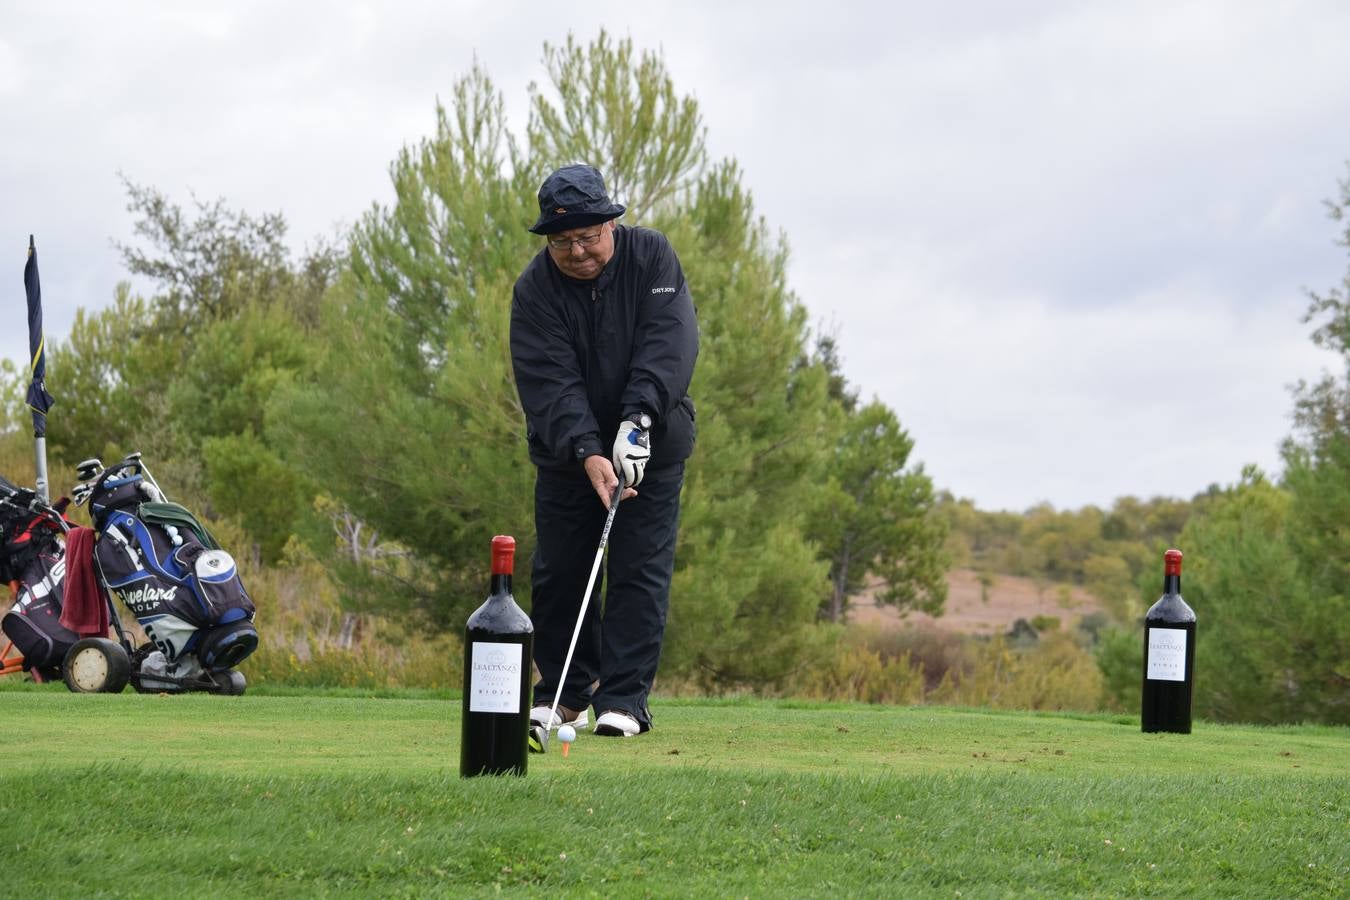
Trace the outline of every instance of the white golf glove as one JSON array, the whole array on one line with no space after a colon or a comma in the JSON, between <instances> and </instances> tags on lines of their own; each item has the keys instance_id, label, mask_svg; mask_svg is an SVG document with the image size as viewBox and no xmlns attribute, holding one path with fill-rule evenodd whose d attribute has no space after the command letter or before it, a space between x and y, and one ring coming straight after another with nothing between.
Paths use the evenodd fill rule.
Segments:
<instances>
[{"instance_id":1,"label":"white golf glove","mask_svg":"<svg viewBox=\"0 0 1350 900\"><path fill-rule=\"evenodd\" d=\"M650 436L651 418L645 414L639 414L621 422L614 444L612 460L617 473L621 473L625 486L636 487L642 480L647 462L650 457Z\"/></svg>"}]
</instances>

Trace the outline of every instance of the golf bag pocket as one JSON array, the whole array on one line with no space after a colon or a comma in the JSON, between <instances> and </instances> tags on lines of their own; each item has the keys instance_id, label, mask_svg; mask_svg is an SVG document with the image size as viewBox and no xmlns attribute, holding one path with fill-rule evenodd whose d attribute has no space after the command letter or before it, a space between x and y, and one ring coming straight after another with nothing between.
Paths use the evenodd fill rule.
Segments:
<instances>
[{"instance_id":1,"label":"golf bag pocket","mask_svg":"<svg viewBox=\"0 0 1350 900\"><path fill-rule=\"evenodd\" d=\"M196 648L198 658L202 666L209 670L221 670L235 667L252 653L258 647L258 634L251 621L241 615L232 621L224 622L200 633ZM243 610L234 610L235 614Z\"/></svg>"},{"instance_id":2,"label":"golf bag pocket","mask_svg":"<svg viewBox=\"0 0 1350 900\"><path fill-rule=\"evenodd\" d=\"M120 509L109 516L103 527L94 553L106 588L117 595L136 617L150 639L172 664L185 654L195 652L203 635L219 625L252 620L255 608L238 577L232 558L223 551L207 550L191 530L148 524L129 512Z\"/></svg>"},{"instance_id":3,"label":"golf bag pocket","mask_svg":"<svg viewBox=\"0 0 1350 900\"><path fill-rule=\"evenodd\" d=\"M174 554L186 573L188 582L195 594L202 599L211 625L227 621L226 616L233 610L246 610L251 618L253 605L238 576L234 560L229 553L222 550L208 550L196 543L185 542ZM238 617L231 616L230 621Z\"/></svg>"},{"instance_id":4,"label":"golf bag pocket","mask_svg":"<svg viewBox=\"0 0 1350 900\"><path fill-rule=\"evenodd\" d=\"M80 640L80 636L60 624L66 561L57 556L41 553L30 562L19 582L20 586L16 602L0 623L0 627L23 655L25 670L50 670L60 667L69 648Z\"/></svg>"}]
</instances>

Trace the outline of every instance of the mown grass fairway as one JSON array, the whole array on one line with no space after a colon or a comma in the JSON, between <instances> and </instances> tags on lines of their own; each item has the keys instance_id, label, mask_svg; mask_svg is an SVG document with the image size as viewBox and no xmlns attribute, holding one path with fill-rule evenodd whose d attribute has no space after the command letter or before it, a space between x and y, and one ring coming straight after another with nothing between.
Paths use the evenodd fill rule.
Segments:
<instances>
[{"instance_id":1,"label":"mown grass fairway","mask_svg":"<svg viewBox=\"0 0 1350 900\"><path fill-rule=\"evenodd\" d=\"M5 859L0 896L455 896L493 893L640 896L999 896L1020 894L1344 896L1350 862L1350 734L1344 729L1198 726L1191 736L1142 735L1134 718L744 701L659 701L656 732L629 741L582 735L566 760L556 750L531 758L528 778L458 778L458 700L341 696L75 696L58 687L0 691L0 840Z\"/></svg>"}]
</instances>

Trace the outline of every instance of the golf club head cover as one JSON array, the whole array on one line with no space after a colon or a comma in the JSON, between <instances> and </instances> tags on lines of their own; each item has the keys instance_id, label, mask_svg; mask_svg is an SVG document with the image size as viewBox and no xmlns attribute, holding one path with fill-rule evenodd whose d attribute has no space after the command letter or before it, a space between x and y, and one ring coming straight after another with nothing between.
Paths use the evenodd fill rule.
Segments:
<instances>
[{"instance_id":1,"label":"golf club head cover","mask_svg":"<svg viewBox=\"0 0 1350 900\"><path fill-rule=\"evenodd\" d=\"M638 414L623 421L620 425L613 449L613 463L617 473L621 473L625 484L635 488L642 480L645 468L650 456L650 431L651 419L645 414Z\"/></svg>"}]
</instances>

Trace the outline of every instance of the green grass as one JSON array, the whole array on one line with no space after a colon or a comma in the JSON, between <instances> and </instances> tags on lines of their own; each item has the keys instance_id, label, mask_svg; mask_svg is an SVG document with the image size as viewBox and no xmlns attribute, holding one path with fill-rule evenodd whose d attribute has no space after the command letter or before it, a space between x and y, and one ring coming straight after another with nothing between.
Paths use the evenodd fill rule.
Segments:
<instances>
[{"instance_id":1,"label":"green grass","mask_svg":"<svg viewBox=\"0 0 1350 900\"><path fill-rule=\"evenodd\" d=\"M0 691L0 848L0 896L458 896L496 893L643 896L981 896L1044 895L1344 896L1350 864L1350 733L1345 728L1198 726L1193 735L1142 735L1134 718L752 701L660 701L655 732L628 741L582 735L566 760L556 751L532 757L527 778L458 778L458 701L436 698L376 698L324 692L235 698L149 695L85 696L50 687Z\"/></svg>"}]
</instances>

